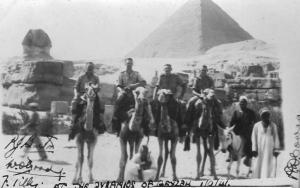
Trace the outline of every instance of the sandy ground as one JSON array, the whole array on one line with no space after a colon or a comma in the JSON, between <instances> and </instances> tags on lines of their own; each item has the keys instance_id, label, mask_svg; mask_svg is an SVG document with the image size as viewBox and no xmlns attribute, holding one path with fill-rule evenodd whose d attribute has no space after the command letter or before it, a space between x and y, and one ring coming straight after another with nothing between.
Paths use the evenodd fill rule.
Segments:
<instances>
[{"instance_id":1,"label":"sandy ground","mask_svg":"<svg viewBox=\"0 0 300 188\"><path fill-rule=\"evenodd\" d=\"M94 155L94 166L93 171L95 180L98 181L115 180L118 174L120 154L120 150L118 138L114 135L108 134L99 135ZM54 152L48 154L49 161L39 161L39 156L35 153L29 153L29 156L33 163L39 165L46 167L52 166L54 170L60 170L62 167L64 172L66 172L66 177L61 180L61 182L71 183L74 173L77 154L77 149L74 141L67 142L67 135L55 135L58 139L53 142L55 147ZM177 174L179 179L192 180L192 185L199 185L199 182L194 181L196 174L196 150L195 145L192 145L190 152L183 152L183 144L178 144L177 151ZM236 164L234 163L232 167L232 176L229 182L230 185L260 185L258 186L267 185L285 185L293 183L286 178L282 178L263 180L251 180L245 179L246 174L248 169L242 164L240 172L241 177L237 178L235 172ZM227 168L227 164L225 161L227 155L220 152L216 155L217 166L216 167L217 173L219 178L226 178ZM20 162L24 150L18 149L12 156L14 157L3 160L3 153L1 159L1 174L9 174L11 178L16 178L4 168L9 160L14 159ZM43 182L43 185L50 185L58 182L56 178L51 177L35 176L34 179L37 182ZM156 137L150 137L149 145L152 155L156 158L158 154L158 145ZM87 172L88 172L86 155L87 157L87 151L85 148L85 158L83 168L83 180L88 182ZM162 180L171 180L172 174L170 160L168 160L166 172L166 177ZM212 178L209 174L209 163L207 160L205 175L201 180L206 180ZM4 146L14 137L6 135L0 139L4 141ZM278 161L278 169L283 169L284 164L279 156ZM43 139L44 143L46 141L44 137ZM2 177L1 183L2 185L3 178ZM34 151L35 149L30 150Z\"/></svg>"}]
</instances>

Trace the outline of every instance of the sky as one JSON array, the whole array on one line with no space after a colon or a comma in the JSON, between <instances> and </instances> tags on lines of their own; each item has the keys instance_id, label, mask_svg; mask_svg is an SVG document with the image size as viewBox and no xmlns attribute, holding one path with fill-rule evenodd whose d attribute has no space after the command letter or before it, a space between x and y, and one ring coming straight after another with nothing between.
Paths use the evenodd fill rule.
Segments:
<instances>
[{"instance_id":1,"label":"sky","mask_svg":"<svg viewBox=\"0 0 300 188\"><path fill-rule=\"evenodd\" d=\"M94 59L123 57L154 30L188 0L0 0L0 58L4 58L21 55L22 51L21 43L27 31L32 28L40 28L46 30L52 41L52 46L51 54L56 58L73 60L80 59ZM298 9L300 6L300 1L294 0L212 0L218 5L243 27L247 31L256 38L271 43L280 44L285 41L287 37L299 35L298 32L300 25L296 18L300 17Z\"/></svg>"}]
</instances>

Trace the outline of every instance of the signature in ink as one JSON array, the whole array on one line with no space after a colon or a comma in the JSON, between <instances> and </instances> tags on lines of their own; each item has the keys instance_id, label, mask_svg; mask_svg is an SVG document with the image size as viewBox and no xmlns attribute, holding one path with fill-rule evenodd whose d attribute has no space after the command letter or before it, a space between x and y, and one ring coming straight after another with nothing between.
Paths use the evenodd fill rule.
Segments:
<instances>
[{"instance_id":1,"label":"signature in ink","mask_svg":"<svg viewBox=\"0 0 300 188\"><path fill-rule=\"evenodd\" d=\"M16 136L12 138L8 144L4 147L4 149L8 150L5 152L4 157L7 158L13 155L13 154L18 148L20 149L24 147L31 148L33 144L34 142L35 144L35 139L37 139L38 135L33 135L26 139L26 135L25 135L21 137L20 135L16 135ZM44 144L40 144L36 145L36 147L38 150L41 149L45 149L46 152L50 152L53 153L54 146L53 139L57 140L57 137L48 135L47 136L43 136L47 138L47 140ZM37 152L39 151L35 151Z\"/></svg>"},{"instance_id":2,"label":"signature in ink","mask_svg":"<svg viewBox=\"0 0 300 188\"><path fill-rule=\"evenodd\" d=\"M14 176L25 174L27 174L35 176L41 176L54 177L58 178L58 182L59 181L65 176L65 173L62 167L60 170L54 170L52 166L52 165L49 167L45 167L37 165L34 165L31 159L27 157L27 161L16 162L14 159L10 160L5 166L8 171L14 174ZM44 172L42 173L39 172Z\"/></svg>"},{"instance_id":3,"label":"signature in ink","mask_svg":"<svg viewBox=\"0 0 300 188\"><path fill-rule=\"evenodd\" d=\"M18 179L11 179L10 180L9 175L4 175L1 177L5 179L4 180L1 186L1 188L8 187L24 187L22 188L28 187L32 187L36 188L40 185L38 183L34 182L34 179L31 175L31 177L26 177L22 176L22 178ZM40 183L40 184L44 184L42 183L44 182Z\"/></svg>"},{"instance_id":4,"label":"signature in ink","mask_svg":"<svg viewBox=\"0 0 300 188\"><path fill-rule=\"evenodd\" d=\"M294 134L297 141L294 145L294 146L296 149L291 153L290 154L291 159L288 162L285 168L284 169L285 172L288 177L293 179L298 180L298 178L293 175L295 174L299 175L298 174L300 171L299 169L300 165L300 126L298 125L297 124L298 130Z\"/></svg>"},{"instance_id":5,"label":"signature in ink","mask_svg":"<svg viewBox=\"0 0 300 188\"><path fill-rule=\"evenodd\" d=\"M294 173L297 174L299 173L300 157L300 150L294 150L294 152L292 153L290 153L291 158L292 157L288 162L285 168L284 169L285 172L288 176L289 177L296 180L298 179L297 177L293 176Z\"/></svg>"}]
</instances>

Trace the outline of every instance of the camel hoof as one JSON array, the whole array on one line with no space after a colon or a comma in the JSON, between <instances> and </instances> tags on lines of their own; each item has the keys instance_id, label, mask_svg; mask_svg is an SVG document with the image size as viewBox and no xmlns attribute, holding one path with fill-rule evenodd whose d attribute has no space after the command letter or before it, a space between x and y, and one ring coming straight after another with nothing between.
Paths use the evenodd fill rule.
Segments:
<instances>
[{"instance_id":1,"label":"camel hoof","mask_svg":"<svg viewBox=\"0 0 300 188\"><path fill-rule=\"evenodd\" d=\"M173 177L173 181L177 181L178 179L176 175L174 176Z\"/></svg>"},{"instance_id":2,"label":"camel hoof","mask_svg":"<svg viewBox=\"0 0 300 188\"><path fill-rule=\"evenodd\" d=\"M218 177L216 176L214 176L214 180L218 180Z\"/></svg>"},{"instance_id":3,"label":"camel hoof","mask_svg":"<svg viewBox=\"0 0 300 188\"><path fill-rule=\"evenodd\" d=\"M76 179L75 177L72 182L74 184L79 184L83 183L83 181L81 177Z\"/></svg>"},{"instance_id":4,"label":"camel hoof","mask_svg":"<svg viewBox=\"0 0 300 188\"><path fill-rule=\"evenodd\" d=\"M198 177L195 177L195 180L200 180L200 176L196 176Z\"/></svg>"},{"instance_id":5,"label":"camel hoof","mask_svg":"<svg viewBox=\"0 0 300 188\"><path fill-rule=\"evenodd\" d=\"M153 180L157 182L158 180L159 182L159 177L157 177Z\"/></svg>"},{"instance_id":6,"label":"camel hoof","mask_svg":"<svg viewBox=\"0 0 300 188\"><path fill-rule=\"evenodd\" d=\"M159 176L161 177L165 177L165 174L163 173Z\"/></svg>"},{"instance_id":7,"label":"camel hoof","mask_svg":"<svg viewBox=\"0 0 300 188\"><path fill-rule=\"evenodd\" d=\"M89 177L89 182L90 184L94 183L94 178L93 177Z\"/></svg>"},{"instance_id":8,"label":"camel hoof","mask_svg":"<svg viewBox=\"0 0 300 188\"><path fill-rule=\"evenodd\" d=\"M116 181L117 182L123 182L124 180L124 178L118 177Z\"/></svg>"},{"instance_id":9,"label":"camel hoof","mask_svg":"<svg viewBox=\"0 0 300 188\"><path fill-rule=\"evenodd\" d=\"M78 180L74 178L72 181L72 184L77 184L78 182Z\"/></svg>"}]
</instances>

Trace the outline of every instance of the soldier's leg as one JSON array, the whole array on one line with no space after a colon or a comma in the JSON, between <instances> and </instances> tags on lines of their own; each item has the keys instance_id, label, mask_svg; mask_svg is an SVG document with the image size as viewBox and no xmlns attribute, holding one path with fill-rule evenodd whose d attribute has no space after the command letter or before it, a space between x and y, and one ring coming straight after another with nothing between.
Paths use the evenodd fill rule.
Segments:
<instances>
[{"instance_id":1,"label":"soldier's leg","mask_svg":"<svg viewBox=\"0 0 300 188\"><path fill-rule=\"evenodd\" d=\"M99 94L98 97L98 101L97 101L99 105L98 104L99 110L99 116L96 118L100 118L98 119L99 123L97 125L96 129L97 129L99 134L101 134L105 132L106 130L106 126L104 120L105 105L103 101L101 100L100 99Z\"/></svg>"},{"instance_id":2,"label":"soldier's leg","mask_svg":"<svg viewBox=\"0 0 300 188\"><path fill-rule=\"evenodd\" d=\"M217 150L218 150L220 144L219 141L220 143L219 138L218 129L216 125L214 125L213 131L215 136L214 137L214 149Z\"/></svg>"},{"instance_id":3,"label":"soldier's leg","mask_svg":"<svg viewBox=\"0 0 300 188\"><path fill-rule=\"evenodd\" d=\"M71 106L72 120L72 125L74 126L77 114L78 114L78 105L80 98L78 97L74 97L71 102Z\"/></svg>"},{"instance_id":4,"label":"soldier's leg","mask_svg":"<svg viewBox=\"0 0 300 188\"><path fill-rule=\"evenodd\" d=\"M185 107L186 105L183 101L179 101L178 99L177 103L179 111L178 123L179 131L179 136L181 137L185 136L187 130L187 126L185 124L184 120L186 113Z\"/></svg>"},{"instance_id":5,"label":"soldier's leg","mask_svg":"<svg viewBox=\"0 0 300 188\"><path fill-rule=\"evenodd\" d=\"M71 129L69 135L69 140L71 140L75 138L76 130L77 126L76 128L76 122L78 114L78 104L80 99L78 98L80 97L74 97L71 102L71 108L72 118Z\"/></svg>"},{"instance_id":6,"label":"soldier's leg","mask_svg":"<svg viewBox=\"0 0 300 188\"><path fill-rule=\"evenodd\" d=\"M120 93L122 94L119 94L115 103L113 111L112 120L111 122L112 126L112 131L117 133L118 134L121 128L121 123L118 117L118 115L120 111L120 105L122 101L123 101L125 97L125 93Z\"/></svg>"}]
</instances>

